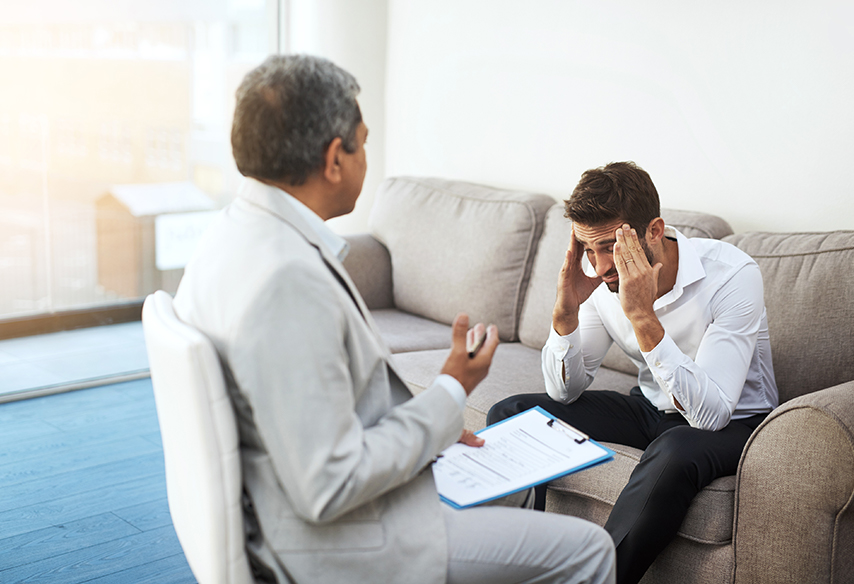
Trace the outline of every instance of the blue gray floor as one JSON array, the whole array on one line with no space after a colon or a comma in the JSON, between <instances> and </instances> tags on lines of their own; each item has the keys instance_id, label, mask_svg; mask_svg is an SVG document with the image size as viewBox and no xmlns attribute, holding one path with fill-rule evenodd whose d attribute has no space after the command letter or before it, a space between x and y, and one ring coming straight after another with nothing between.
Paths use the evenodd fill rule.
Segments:
<instances>
[{"instance_id":1,"label":"blue gray floor","mask_svg":"<svg viewBox=\"0 0 854 584\"><path fill-rule=\"evenodd\" d=\"M9 403L0 406L0 582L11 583L134 583L195 583L176 537L167 508L162 450L150 380L144 379ZM106 344L102 353L111 351Z\"/></svg>"},{"instance_id":2,"label":"blue gray floor","mask_svg":"<svg viewBox=\"0 0 854 584\"><path fill-rule=\"evenodd\" d=\"M139 378L147 375L148 365L142 330L140 321L0 341L0 402L31 395L41 395L70 388L82 387L120 376L125 379Z\"/></svg>"}]
</instances>

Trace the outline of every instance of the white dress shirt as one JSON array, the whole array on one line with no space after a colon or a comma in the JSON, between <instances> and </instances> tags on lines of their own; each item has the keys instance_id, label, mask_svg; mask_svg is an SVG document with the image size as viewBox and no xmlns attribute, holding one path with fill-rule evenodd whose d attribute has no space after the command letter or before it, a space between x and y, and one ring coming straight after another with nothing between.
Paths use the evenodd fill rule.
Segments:
<instances>
[{"instance_id":1,"label":"white dress shirt","mask_svg":"<svg viewBox=\"0 0 854 584\"><path fill-rule=\"evenodd\" d=\"M285 191L276 187L270 186L251 178L246 178L241 189L271 189L281 194L299 214L321 241L342 263L350 249L350 243L330 229L322 218L300 201ZM467 396L464 389L457 379L447 374L440 374L435 381L446 390L457 403L461 411L464 411Z\"/></svg>"},{"instance_id":2,"label":"white dress shirt","mask_svg":"<svg viewBox=\"0 0 854 584\"><path fill-rule=\"evenodd\" d=\"M732 420L768 412L778 405L778 393L773 370L761 275L758 265L748 255L732 245L718 240L694 238L690 240L668 225L664 234L678 243L679 256L676 282L673 288L653 303L654 310L665 331L663 339L649 352L640 351L632 325L622 310L619 298L602 283L579 309L579 327L569 335L559 336L553 327L542 353L542 367L548 394L560 403L571 403L590 385L611 344L616 343L638 367L638 383L645 397L662 412L680 412L692 427L708 430L720 430ZM685 409L681 411L675 407L674 399Z\"/></svg>"}]
</instances>

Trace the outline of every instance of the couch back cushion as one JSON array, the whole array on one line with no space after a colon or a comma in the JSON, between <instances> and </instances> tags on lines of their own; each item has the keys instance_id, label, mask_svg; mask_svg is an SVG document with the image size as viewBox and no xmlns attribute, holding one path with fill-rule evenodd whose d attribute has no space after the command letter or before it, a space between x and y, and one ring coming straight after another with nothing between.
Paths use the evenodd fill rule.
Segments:
<instances>
[{"instance_id":1,"label":"couch back cushion","mask_svg":"<svg viewBox=\"0 0 854 584\"><path fill-rule=\"evenodd\" d=\"M556 296L557 279L564 260L571 233L571 222L564 217L564 209L562 204L555 204L548 211L546 215L543 235L540 241L532 269L529 287L520 321L519 337L522 343L532 348L541 349L548 337L551 318Z\"/></svg>"},{"instance_id":2,"label":"couch back cushion","mask_svg":"<svg viewBox=\"0 0 854 584\"><path fill-rule=\"evenodd\" d=\"M667 224L675 228L688 238L695 238L722 239L726 236L731 235L733 231L729 223L720 217L706 213L672 209L661 209L662 216Z\"/></svg>"},{"instance_id":3,"label":"couch back cushion","mask_svg":"<svg viewBox=\"0 0 854 584\"><path fill-rule=\"evenodd\" d=\"M554 199L545 195L497 189L463 182L428 178L397 177L386 180L378 191L370 217L371 234L386 246L391 256L394 305L399 309L450 325L458 311L468 313L472 322L492 323L498 326L500 338L506 341L518 341L518 322L529 279L533 259L542 231L545 213L554 203Z\"/></svg>"},{"instance_id":4,"label":"couch back cushion","mask_svg":"<svg viewBox=\"0 0 854 584\"><path fill-rule=\"evenodd\" d=\"M798 396L854 379L854 281L850 273L854 260L854 230L818 233L747 233L728 236L725 240L737 246L757 260L762 273L774 367L781 403Z\"/></svg>"}]
</instances>

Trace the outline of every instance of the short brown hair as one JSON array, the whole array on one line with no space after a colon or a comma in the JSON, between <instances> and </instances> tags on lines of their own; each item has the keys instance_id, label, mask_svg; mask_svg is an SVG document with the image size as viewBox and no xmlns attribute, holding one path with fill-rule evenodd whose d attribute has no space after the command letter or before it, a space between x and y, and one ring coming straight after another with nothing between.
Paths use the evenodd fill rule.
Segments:
<instances>
[{"instance_id":1,"label":"short brown hair","mask_svg":"<svg viewBox=\"0 0 854 584\"><path fill-rule=\"evenodd\" d=\"M594 226L620 220L624 221L637 231L640 238L644 236L647 227L652 220L660 216L660 205L658 193L648 173L633 162L613 162L601 167L585 171L570 197L565 203L565 216L578 224Z\"/></svg>"}]
</instances>

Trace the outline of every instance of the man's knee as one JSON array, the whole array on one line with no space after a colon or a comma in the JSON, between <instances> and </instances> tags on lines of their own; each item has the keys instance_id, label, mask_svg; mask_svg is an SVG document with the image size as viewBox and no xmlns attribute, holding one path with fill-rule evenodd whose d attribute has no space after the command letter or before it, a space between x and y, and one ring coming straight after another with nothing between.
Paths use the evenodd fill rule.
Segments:
<instances>
[{"instance_id":1,"label":"man's knee","mask_svg":"<svg viewBox=\"0 0 854 584\"><path fill-rule=\"evenodd\" d=\"M644 452L641 461L653 458L665 459L661 463L679 466L690 463L695 457L695 449L692 433L699 431L688 426L679 426L668 430L652 441Z\"/></svg>"},{"instance_id":2,"label":"man's knee","mask_svg":"<svg viewBox=\"0 0 854 584\"><path fill-rule=\"evenodd\" d=\"M501 421L527 410L530 409L536 405L534 398L538 397L538 394L520 394L506 398L495 404L491 407L487 415L487 426Z\"/></svg>"},{"instance_id":3,"label":"man's knee","mask_svg":"<svg viewBox=\"0 0 854 584\"><path fill-rule=\"evenodd\" d=\"M707 481L703 477L709 473L705 471L705 462L706 454L696 441L696 432L702 431L686 426L680 426L667 431L653 441L645 451L641 458L641 465L657 468L653 473L660 478L659 482L675 485L687 481L694 483L697 488L702 488Z\"/></svg>"}]
</instances>

